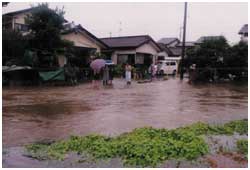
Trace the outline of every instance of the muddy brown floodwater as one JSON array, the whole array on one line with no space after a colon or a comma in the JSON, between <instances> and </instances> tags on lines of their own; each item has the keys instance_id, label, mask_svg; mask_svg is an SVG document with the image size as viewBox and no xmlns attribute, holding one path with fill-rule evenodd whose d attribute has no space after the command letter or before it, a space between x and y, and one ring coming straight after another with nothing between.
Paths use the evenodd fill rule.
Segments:
<instances>
[{"instance_id":1,"label":"muddy brown floodwater","mask_svg":"<svg viewBox=\"0 0 250 170\"><path fill-rule=\"evenodd\" d=\"M211 123L223 123L230 120L243 119L248 117L248 89L247 85L223 84L190 85L185 80L181 82L178 78L165 81L157 81L150 83L141 84L133 83L130 87L126 86L124 80L116 79L113 87L93 89L90 84L83 84L72 87L21 87L3 88L3 146L7 147L14 146L18 146L37 141L44 140L56 140L66 138L72 135L86 135L90 133L99 133L107 135L117 135L124 132L130 131L135 128L148 126L152 126L158 128L174 128L200 121Z\"/></svg>"}]
</instances>

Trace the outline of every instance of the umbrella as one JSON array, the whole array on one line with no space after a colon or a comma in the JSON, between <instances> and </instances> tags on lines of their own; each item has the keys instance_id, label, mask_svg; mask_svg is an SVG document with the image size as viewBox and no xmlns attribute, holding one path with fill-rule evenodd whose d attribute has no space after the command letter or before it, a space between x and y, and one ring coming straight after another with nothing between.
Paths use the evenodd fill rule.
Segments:
<instances>
[{"instance_id":1,"label":"umbrella","mask_svg":"<svg viewBox=\"0 0 250 170\"><path fill-rule=\"evenodd\" d=\"M104 60L106 61L106 65L113 65L115 64L111 61L113 60Z\"/></svg>"},{"instance_id":2,"label":"umbrella","mask_svg":"<svg viewBox=\"0 0 250 170\"><path fill-rule=\"evenodd\" d=\"M105 65L106 61L102 59L97 59L93 61L92 61L90 65L90 66L95 72L99 73L102 67L103 68Z\"/></svg>"}]
</instances>

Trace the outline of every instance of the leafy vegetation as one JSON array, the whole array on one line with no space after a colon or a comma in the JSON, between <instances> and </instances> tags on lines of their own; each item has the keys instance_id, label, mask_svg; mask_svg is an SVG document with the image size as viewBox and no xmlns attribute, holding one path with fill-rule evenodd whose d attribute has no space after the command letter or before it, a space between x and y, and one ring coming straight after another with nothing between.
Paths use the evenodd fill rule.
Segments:
<instances>
[{"instance_id":1,"label":"leafy vegetation","mask_svg":"<svg viewBox=\"0 0 250 170\"><path fill-rule=\"evenodd\" d=\"M27 145L26 148L32 155L38 155L38 158L44 158L44 152L48 153L46 158L63 160L67 152L76 152L80 154L87 152L97 159L101 159L119 157L123 159L125 164L146 167L154 167L165 160L172 159L182 159L193 160L209 152L208 146L203 139L201 135L216 134L233 134L234 132L247 133L247 120L239 120L237 121L233 121L221 126L213 126L203 123L197 123L192 125L171 130L163 129L155 129L150 127L140 128L136 129L129 133L125 133L117 137L112 138L99 135L90 135L83 137L77 136L73 136L69 139L56 142L50 145L38 144Z\"/></svg>"},{"instance_id":2,"label":"leafy vegetation","mask_svg":"<svg viewBox=\"0 0 250 170\"><path fill-rule=\"evenodd\" d=\"M184 62L185 67L189 68L192 64L196 64L196 81L205 81L214 80L215 77L222 78L229 78L229 74L233 75L235 76L234 80L239 80L247 77L248 55L248 46L245 42L240 42L236 45L230 46L224 36L222 36L216 39L206 40L198 46L187 50L187 57Z\"/></svg>"},{"instance_id":3,"label":"leafy vegetation","mask_svg":"<svg viewBox=\"0 0 250 170\"><path fill-rule=\"evenodd\" d=\"M3 65L21 65L23 64L22 61L25 51L25 50L28 46L28 42L27 37L23 36L20 32L13 30L3 30L2 34L3 36L2 43L3 55L2 53L3 59L2 58Z\"/></svg>"},{"instance_id":4,"label":"leafy vegetation","mask_svg":"<svg viewBox=\"0 0 250 170\"><path fill-rule=\"evenodd\" d=\"M248 140L246 139L241 139L243 140L238 140L237 143L237 147L239 152L244 154L244 156L245 154L247 158L248 154Z\"/></svg>"},{"instance_id":5,"label":"leafy vegetation","mask_svg":"<svg viewBox=\"0 0 250 170\"><path fill-rule=\"evenodd\" d=\"M124 70L123 66L120 64L119 65L115 65L114 68L114 75L118 77L119 76L123 76Z\"/></svg>"},{"instance_id":6,"label":"leafy vegetation","mask_svg":"<svg viewBox=\"0 0 250 170\"><path fill-rule=\"evenodd\" d=\"M32 47L37 49L44 50L51 52L55 52L56 49L65 47L65 42L61 38L61 32L64 28L63 24L64 24L65 20L64 18L65 10L56 8L55 10L49 8L48 3L42 3L37 6L33 7L33 9L29 15L25 18L25 21L31 31L29 34L30 34L32 43L31 42Z\"/></svg>"},{"instance_id":7,"label":"leafy vegetation","mask_svg":"<svg viewBox=\"0 0 250 170\"><path fill-rule=\"evenodd\" d=\"M175 130L180 131L187 131L192 132L196 135L220 135L222 134L231 135L235 132L236 132L242 135L243 134L247 134L248 132L248 120L246 119L242 119L244 120L237 120L226 123L223 125L210 125L206 123L199 122L191 125L190 126L182 127Z\"/></svg>"}]
</instances>

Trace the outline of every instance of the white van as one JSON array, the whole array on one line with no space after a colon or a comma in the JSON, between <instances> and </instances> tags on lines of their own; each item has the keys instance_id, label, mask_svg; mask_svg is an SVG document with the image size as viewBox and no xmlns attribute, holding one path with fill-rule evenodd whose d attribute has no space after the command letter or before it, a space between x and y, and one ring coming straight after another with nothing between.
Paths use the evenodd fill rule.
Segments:
<instances>
[{"instance_id":1,"label":"white van","mask_svg":"<svg viewBox=\"0 0 250 170\"><path fill-rule=\"evenodd\" d=\"M162 75L166 74L170 74L175 75L177 73L178 63L175 61L161 60L162 61L158 61L158 73Z\"/></svg>"}]
</instances>

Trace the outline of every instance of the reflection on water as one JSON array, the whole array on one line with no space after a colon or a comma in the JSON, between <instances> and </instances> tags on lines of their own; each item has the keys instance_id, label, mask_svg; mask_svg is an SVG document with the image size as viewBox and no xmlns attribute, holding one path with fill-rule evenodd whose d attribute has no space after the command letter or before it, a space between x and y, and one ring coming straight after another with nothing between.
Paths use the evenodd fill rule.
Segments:
<instances>
[{"instance_id":1,"label":"reflection on water","mask_svg":"<svg viewBox=\"0 0 250 170\"><path fill-rule=\"evenodd\" d=\"M165 81L156 81L151 83L139 84L134 83L130 86L126 86L124 80L114 80L114 87L96 89L92 89L90 84L84 84L73 87L33 87L3 88L3 142L4 146L13 146L20 145L40 140L53 139L62 139L74 134L80 135L84 135L95 132L110 135L114 135L131 130L138 127L151 126L158 128L173 128L199 121L203 121L211 123L216 123L239 119L247 118L247 99L248 101L247 85L218 84L216 85L191 85L184 81L182 82L177 79L172 79Z\"/></svg>"}]
</instances>

